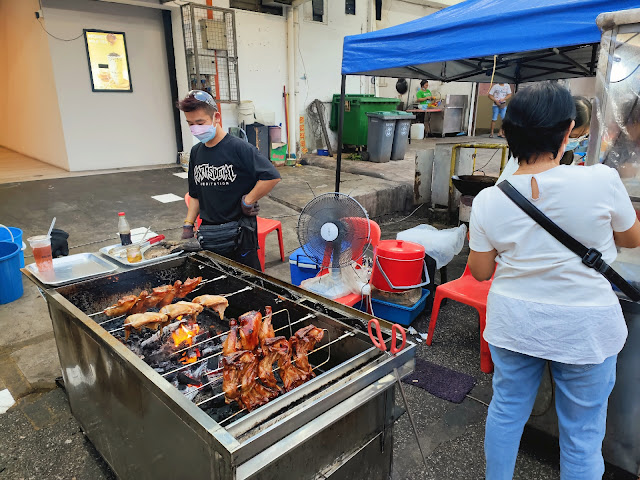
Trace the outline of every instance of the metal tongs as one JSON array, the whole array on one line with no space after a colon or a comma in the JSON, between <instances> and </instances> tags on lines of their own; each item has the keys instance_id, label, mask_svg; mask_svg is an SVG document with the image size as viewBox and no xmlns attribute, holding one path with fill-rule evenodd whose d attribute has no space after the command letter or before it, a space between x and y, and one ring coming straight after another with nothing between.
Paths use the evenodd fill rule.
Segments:
<instances>
[{"instance_id":1,"label":"metal tongs","mask_svg":"<svg viewBox=\"0 0 640 480\"><path fill-rule=\"evenodd\" d=\"M397 324L393 324L391 330L391 341L390 350L388 351L384 340L381 334L380 324L377 319L373 318L368 323L368 333L371 340L375 347L390 356L394 356L399 352L403 350L406 344L406 333L403 327ZM404 404L409 419L425 466L428 469L426 458L422 449L416 426L409 407L398 370L394 367L394 372L396 379ZM401 333L402 341L401 345L397 347L397 332ZM375 326L376 334L374 335L372 331L372 325Z\"/></svg>"}]
</instances>

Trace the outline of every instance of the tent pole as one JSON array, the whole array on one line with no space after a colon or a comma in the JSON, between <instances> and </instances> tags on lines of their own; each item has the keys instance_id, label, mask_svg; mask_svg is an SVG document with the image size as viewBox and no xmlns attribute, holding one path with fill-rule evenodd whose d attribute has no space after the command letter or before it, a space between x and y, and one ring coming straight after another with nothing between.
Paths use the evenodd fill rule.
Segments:
<instances>
[{"instance_id":1,"label":"tent pole","mask_svg":"<svg viewBox=\"0 0 640 480\"><path fill-rule=\"evenodd\" d=\"M338 131L337 157L335 181L335 192L339 192L340 186L340 179L341 167L343 144L343 133L344 115L345 103L346 81L346 75L342 75L341 82L341 88L339 108Z\"/></svg>"}]
</instances>

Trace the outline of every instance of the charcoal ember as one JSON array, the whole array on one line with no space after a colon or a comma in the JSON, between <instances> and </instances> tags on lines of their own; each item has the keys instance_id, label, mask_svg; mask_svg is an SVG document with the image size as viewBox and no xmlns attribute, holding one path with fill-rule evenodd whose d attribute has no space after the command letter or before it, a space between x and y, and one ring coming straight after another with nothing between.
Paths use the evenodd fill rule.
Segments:
<instances>
[{"instance_id":1,"label":"charcoal ember","mask_svg":"<svg viewBox=\"0 0 640 480\"><path fill-rule=\"evenodd\" d=\"M221 344L214 345L210 344L206 344L202 351L202 355L205 356L211 355L215 353L219 352L223 349Z\"/></svg>"},{"instance_id":2,"label":"charcoal ember","mask_svg":"<svg viewBox=\"0 0 640 480\"><path fill-rule=\"evenodd\" d=\"M192 400L197 396L199 392L199 388L197 386L189 385L181 391L181 392L184 396L190 400Z\"/></svg>"},{"instance_id":3,"label":"charcoal ember","mask_svg":"<svg viewBox=\"0 0 640 480\"><path fill-rule=\"evenodd\" d=\"M199 386L202 382L195 377L193 377L183 372L178 372L176 379L177 380L179 384L186 385L194 385Z\"/></svg>"}]
</instances>

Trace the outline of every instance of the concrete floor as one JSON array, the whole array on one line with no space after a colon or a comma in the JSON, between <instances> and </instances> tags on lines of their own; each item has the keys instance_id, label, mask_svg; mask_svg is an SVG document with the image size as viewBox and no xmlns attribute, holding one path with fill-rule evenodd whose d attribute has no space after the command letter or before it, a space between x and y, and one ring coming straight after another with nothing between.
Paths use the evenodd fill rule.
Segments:
<instances>
[{"instance_id":1,"label":"concrete floor","mask_svg":"<svg viewBox=\"0 0 640 480\"><path fill-rule=\"evenodd\" d=\"M0 479L111 479L115 477L83 435L70 413L63 393L53 382L60 372L51 325L45 303L31 284L25 280L25 294L20 300L0 307L0 390L7 387L19 401L7 414L0 416ZM150 196L171 192L182 197L186 191L186 180L174 176L178 168L0 185L0 223L21 227L27 236L45 231L52 217L57 216L57 226L69 232L72 253L93 251L114 241L118 210L125 210L133 227L148 226L172 239L178 237L185 210L184 202L161 204ZM418 344L418 356L472 376L478 380L468 399L458 405L439 399L416 387L405 388L428 459L429 470L424 470L406 415L397 422L395 431L393 480L420 479L482 478L484 469L483 436L486 406L491 397L491 376L479 370L479 328L475 310L450 301L441 311L432 347ZM310 182L316 194L330 189L331 174L316 166L283 170L285 178L270 198L261 202L261 215L282 220L286 253L299 247L295 231L298 212L312 195L304 181ZM523 439L515 478L559 479L557 442L528 431ZM403 214L388 214L377 218L385 238L395 238L396 232L426 222L419 213L402 221ZM266 251L268 273L283 280L289 280L289 264L279 262L275 235L269 235ZM384 189L394 186L398 181L351 174L345 176L345 193L351 188ZM449 278L460 276L465 264L467 250L450 263ZM419 332L427 332L429 316L425 311L413 324ZM632 478L608 471L607 478Z\"/></svg>"}]
</instances>

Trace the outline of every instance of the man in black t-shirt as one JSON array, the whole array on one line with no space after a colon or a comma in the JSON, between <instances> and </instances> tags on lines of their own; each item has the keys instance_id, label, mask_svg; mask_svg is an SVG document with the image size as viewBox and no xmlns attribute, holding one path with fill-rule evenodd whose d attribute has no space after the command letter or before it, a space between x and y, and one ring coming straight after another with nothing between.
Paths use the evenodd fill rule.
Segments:
<instances>
[{"instance_id":1,"label":"man in black t-shirt","mask_svg":"<svg viewBox=\"0 0 640 480\"><path fill-rule=\"evenodd\" d=\"M227 134L221 127L221 117L214 100L206 91L192 90L177 106L184 112L191 131L201 142L191 148L188 176L190 203L184 225L182 238L193 238L195 220L199 214L203 223L197 237L202 247L259 270L257 226L258 201L269 193L280 180L280 173L254 146L236 137Z\"/></svg>"}]
</instances>

